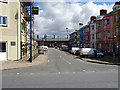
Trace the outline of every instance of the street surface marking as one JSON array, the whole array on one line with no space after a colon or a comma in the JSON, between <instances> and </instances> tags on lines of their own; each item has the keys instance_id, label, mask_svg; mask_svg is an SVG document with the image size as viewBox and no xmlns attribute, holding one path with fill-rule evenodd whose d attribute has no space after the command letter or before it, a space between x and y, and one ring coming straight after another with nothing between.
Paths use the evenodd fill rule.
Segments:
<instances>
[{"instance_id":1,"label":"street surface marking","mask_svg":"<svg viewBox=\"0 0 120 90\"><path fill-rule=\"evenodd\" d=\"M69 64L72 64L68 61L65 61Z\"/></svg>"},{"instance_id":2,"label":"street surface marking","mask_svg":"<svg viewBox=\"0 0 120 90\"><path fill-rule=\"evenodd\" d=\"M20 73L17 73L18 76Z\"/></svg>"},{"instance_id":3,"label":"street surface marking","mask_svg":"<svg viewBox=\"0 0 120 90\"><path fill-rule=\"evenodd\" d=\"M57 73L60 74L60 72Z\"/></svg>"},{"instance_id":4,"label":"street surface marking","mask_svg":"<svg viewBox=\"0 0 120 90\"><path fill-rule=\"evenodd\" d=\"M47 61L50 62L50 60Z\"/></svg>"},{"instance_id":5,"label":"street surface marking","mask_svg":"<svg viewBox=\"0 0 120 90\"><path fill-rule=\"evenodd\" d=\"M76 72L73 72L73 74L76 74Z\"/></svg>"}]
</instances>

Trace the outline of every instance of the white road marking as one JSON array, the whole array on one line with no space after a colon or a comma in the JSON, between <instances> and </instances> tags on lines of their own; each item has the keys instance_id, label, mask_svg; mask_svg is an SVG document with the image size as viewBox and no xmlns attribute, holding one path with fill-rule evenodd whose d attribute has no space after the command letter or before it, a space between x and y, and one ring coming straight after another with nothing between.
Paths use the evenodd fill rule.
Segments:
<instances>
[{"instance_id":1,"label":"white road marking","mask_svg":"<svg viewBox=\"0 0 120 90\"><path fill-rule=\"evenodd\" d=\"M57 73L60 74L60 72Z\"/></svg>"},{"instance_id":2,"label":"white road marking","mask_svg":"<svg viewBox=\"0 0 120 90\"><path fill-rule=\"evenodd\" d=\"M18 76L20 73L17 73Z\"/></svg>"},{"instance_id":3,"label":"white road marking","mask_svg":"<svg viewBox=\"0 0 120 90\"><path fill-rule=\"evenodd\" d=\"M73 74L76 74L76 72L73 72Z\"/></svg>"},{"instance_id":4,"label":"white road marking","mask_svg":"<svg viewBox=\"0 0 120 90\"><path fill-rule=\"evenodd\" d=\"M33 75L35 73L30 73L30 75Z\"/></svg>"},{"instance_id":5,"label":"white road marking","mask_svg":"<svg viewBox=\"0 0 120 90\"><path fill-rule=\"evenodd\" d=\"M50 60L47 61L50 62Z\"/></svg>"},{"instance_id":6,"label":"white road marking","mask_svg":"<svg viewBox=\"0 0 120 90\"><path fill-rule=\"evenodd\" d=\"M65 61L69 64L72 64L68 61Z\"/></svg>"}]
</instances>

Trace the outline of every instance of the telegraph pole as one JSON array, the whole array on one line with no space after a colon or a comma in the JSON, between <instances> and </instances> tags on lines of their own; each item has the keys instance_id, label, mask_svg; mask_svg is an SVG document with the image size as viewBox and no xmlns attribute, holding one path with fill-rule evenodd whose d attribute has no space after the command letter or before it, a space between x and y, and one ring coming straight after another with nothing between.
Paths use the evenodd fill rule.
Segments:
<instances>
[{"instance_id":1,"label":"telegraph pole","mask_svg":"<svg viewBox=\"0 0 120 90\"><path fill-rule=\"evenodd\" d=\"M30 2L30 61L32 64L32 2Z\"/></svg>"}]
</instances>

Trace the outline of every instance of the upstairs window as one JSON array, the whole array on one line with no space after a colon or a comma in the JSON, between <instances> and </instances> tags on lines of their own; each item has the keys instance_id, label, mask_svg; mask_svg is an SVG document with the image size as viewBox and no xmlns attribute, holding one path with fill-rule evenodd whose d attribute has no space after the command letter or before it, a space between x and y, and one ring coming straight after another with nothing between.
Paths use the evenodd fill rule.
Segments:
<instances>
[{"instance_id":1,"label":"upstairs window","mask_svg":"<svg viewBox=\"0 0 120 90\"><path fill-rule=\"evenodd\" d=\"M91 28L91 30L94 30L94 25L92 25Z\"/></svg>"},{"instance_id":2,"label":"upstairs window","mask_svg":"<svg viewBox=\"0 0 120 90\"><path fill-rule=\"evenodd\" d=\"M116 14L115 19L117 23L119 20L119 14Z\"/></svg>"},{"instance_id":3,"label":"upstairs window","mask_svg":"<svg viewBox=\"0 0 120 90\"><path fill-rule=\"evenodd\" d=\"M116 28L116 36L119 36L120 34L120 28Z\"/></svg>"},{"instance_id":4,"label":"upstairs window","mask_svg":"<svg viewBox=\"0 0 120 90\"><path fill-rule=\"evenodd\" d=\"M109 19L106 19L105 21L105 25L108 25L109 23Z\"/></svg>"},{"instance_id":5,"label":"upstairs window","mask_svg":"<svg viewBox=\"0 0 120 90\"><path fill-rule=\"evenodd\" d=\"M100 23L97 23L97 28L100 28Z\"/></svg>"},{"instance_id":6,"label":"upstairs window","mask_svg":"<svg viewBox=\"0 0 120 90\"><path fill-rule=\"evenodd\" d=\"M109 31L105 31L105 36L106 38L110 37L110 32Z\"/></svg>"},{"instance_id":7,"label":"upstairs window","mask_svg":"<svg viewBox=\"0 0 120 90\"><path fill-rule=\"evenodd\" d=\"M0 16L0 26L7 26L7 17L4 17Z\"/></svg>"}]
</instances>

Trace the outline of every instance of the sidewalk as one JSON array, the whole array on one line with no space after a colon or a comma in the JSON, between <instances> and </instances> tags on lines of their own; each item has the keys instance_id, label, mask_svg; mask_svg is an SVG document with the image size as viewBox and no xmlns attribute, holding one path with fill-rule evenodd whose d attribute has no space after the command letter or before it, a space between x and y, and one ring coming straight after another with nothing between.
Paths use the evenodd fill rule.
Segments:
<instances>
[{"instance_id":1,"label":"sidewalk","mask_svg":"<svg viewBox=\"0 0 120 90\"><path fill-rule=\"evenodd\" d=\"M1 66L0 69L5 70L9 69L13 69L25 67L28 67L41 64L45 63L47 61L48 53L46 53L42 55L40 54L37 58L33 59L33 61L31 64L28 60L28 58L25 58L21 60L17 61L11 61L9 60L5 61L1 61L0 63L2 64L2 68Z\"/></svg>"},{"instance_id":2,"label":"sidewalk","mask_svg":"<svg viewBox=\"0 0 120 90\"><path fill-rule=\"evenodd\" d=\"M113 58L113 56L104 56L104 58L82 58L82 60L89 62L96 63L105 64L116 65L120 65L120 58L118 57Z\"/></svg>"}]
</instances>

